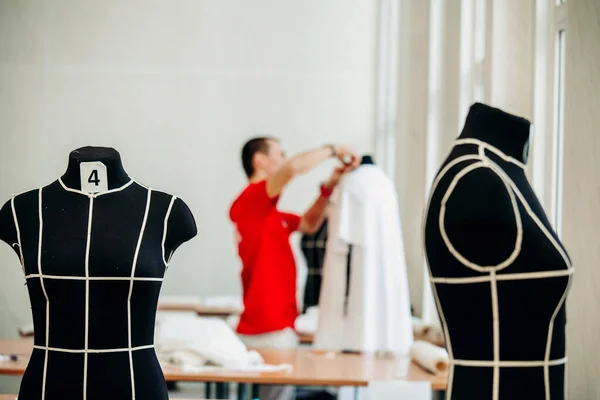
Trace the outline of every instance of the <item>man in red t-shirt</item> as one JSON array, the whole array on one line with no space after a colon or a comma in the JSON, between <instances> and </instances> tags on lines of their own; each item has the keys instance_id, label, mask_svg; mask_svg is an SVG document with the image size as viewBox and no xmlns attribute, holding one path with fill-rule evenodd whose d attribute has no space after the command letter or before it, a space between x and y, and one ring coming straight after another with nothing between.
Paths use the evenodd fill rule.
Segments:
<instances>
[{"instance_id":1,"label":"man in red t-shirt","mask_svg":"<svg viewBox=\"0 0 600 400\"><path fill-rule=\"evenodd\" d=\"M290 234L297 230L306 233L314 233L323 221L329 197L343 174L357 167L361 159L348 147L341 145L329 145L299 154L287 160L281 144L275 138L262 138L251 139L244 146L242 152L242 163L250 183L236 199L230 209L230 218L236 229L239 255L243 264L241 276L243 292L244 308L236 331L249 348L280 347L296 347L298 339L293 329L298 312L296 301L296 266L289 240ZM307 172L331 157L336 157L345 164L336 168L328 181L320 186L320 194L314 203L302 216L281 212L277 208L277 203L283 189L296 176ZM294 396L291 388L279 387L268 387L261 390L261 399L288 399Z\"/></svg>"}]
</instances>

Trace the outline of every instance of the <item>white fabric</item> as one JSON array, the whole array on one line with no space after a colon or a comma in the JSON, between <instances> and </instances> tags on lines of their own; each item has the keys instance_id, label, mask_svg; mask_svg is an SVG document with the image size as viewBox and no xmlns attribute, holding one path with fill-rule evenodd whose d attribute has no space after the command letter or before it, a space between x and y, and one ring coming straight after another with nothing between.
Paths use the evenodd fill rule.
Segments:
<instances>
[{"instance_id":1,"label":"white fabric","mask_svg":"<svg viewBox=\"0 0 600 400\"><path fill-rule=\"evenodd\" d=\"M223 308L233 308L243 310L243 300L241 296L235 295L223 295L219 296L208 296L201 299L200 303L204 306L208 307Z\"/></svg>"},{"instance_id":2,"label":"white fabric","mask_svg":"<svg viewBox=\"0 0 600 400\"><path fill-rule=\"evenodd\" d=\"M161 363L166 363L178 366L186 370L206 369L210 366L236 370L270 370L279 369L284 367L265 366L262 357L256 351L248 351L245 345L223 319L199 317L190 313L168 312L158 312L155 334L155 347L157 355Z\"/></svg>"},{"instance_id":3,"label":"white fabric","mask_svg":"<svg viewBox=\"0 0 600 400\"><path fill-rule=\"evenodd\" d=\"M417 341L411 346L410 353L411 359L428 371L437 375L444 376L448 374L449 358L447 351L444 349L424 341Z\"/></svg>"},{"instance_id":4,"label":"white fabric","mask_svg":"<svg viewBox=\"0 0 600 400\"><path fill-rule=\"evenodd\" d=\"M413 316L412 318L413 334L422 338L429 342L434 343L443 343L444 341L443 331L440 326L439 323L435 324L429 324L425 323L423 319Z\"/></svg>"},{"instance_id":5,"label":"white fabric","mask_svg":"<svg viewBox=\"0 0 600 400\"><path fill-rule=\"evenodd\" d=\"M413 315L411 319L412 321L413 333L415 336L418 335L423 335L427 333L429 327L425 324L421 318L414 316Z\"/></svg>"},{"instance_id":6,"label":"white fabric","mask_svg":"<svg viewBox=\"0 0 600 400\"><path fill-rule=\"evenodd\" d=\"M422 318L424 323L431 326L436 326L441 329L440 319L437 310L432 290L431 285L428 266L424 264L423 294L422 299Z\"/></svg>"},{"instance_id":7,"label":"white fabric","mask_svg":"<svg viewBox=\"0 0 600 400\"><path fill-rule=\"evenodd\" d=\"M390 351L407 356L413 338L408 286L404 251L396 193L392 182L379 167L372 165L363 165L344 179L332 201L329 217L328 237L320 299L318 327L314 343L316 348L336 350L346 349L365 352ZM347 315L344 314L348 244L353 246L352 254Z\"/></svg>"},{"instance_id":8,"label":"white fabric","mask_svg":"<svg viewBox=\"0 0 600 400\"><path fill-rule=\"evenodd\" d=\"M161 295L159 299L159 304L166 306L174 306L191 305L189 304L198 305L201 303L201 299L199 296L177 295Z\"/></svg>"},{"instance_id":9,"label":"white fabric","mask_svg":"<svg viewBox=\"0 0 600 400\"><path fill-rule=\"evenodd\" d=\"M313 335L316 333L318 325L318 306L308 307L305 313L298 316L295 321L295 329L298 333L308 335Z\"/></svg>"}]
</instances>

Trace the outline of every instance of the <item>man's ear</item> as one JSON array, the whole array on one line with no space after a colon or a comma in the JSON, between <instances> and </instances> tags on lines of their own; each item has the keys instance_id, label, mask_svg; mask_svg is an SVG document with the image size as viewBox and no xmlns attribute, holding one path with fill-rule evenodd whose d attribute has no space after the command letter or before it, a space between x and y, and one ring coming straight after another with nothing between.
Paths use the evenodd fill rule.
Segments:
<instances>
[{"instance_id":1,"label":"man's ear","mask_svg":"<svg viewBox=\"0 0 600 400\"><path fill-rule=\"evenodd\" d=\"M265 166L267 159L266 161L266 156L264 153L260 152L256 152L253 157L252 162L252 164L255 169L263 169Z\"/></svg>"}]
</instances>

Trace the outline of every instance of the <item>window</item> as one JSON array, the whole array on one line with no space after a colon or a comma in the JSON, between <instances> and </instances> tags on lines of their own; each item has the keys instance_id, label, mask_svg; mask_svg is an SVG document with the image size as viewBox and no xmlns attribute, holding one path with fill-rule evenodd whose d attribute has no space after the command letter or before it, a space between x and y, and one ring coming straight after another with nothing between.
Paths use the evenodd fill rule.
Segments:
<instances>
[{"instance_id":1,"label":"window","mask_svg":"<svg viewBox=\"0 0 600 400\"><path fill-rule=\"evenodd\" d=\"M474 65L473 96L473 100L476 102L485 102L485 64L486 60L487 26L487 7L487 0L476 0L475 5L475 16Z\"/></svg>"},{"instance_id":2,"label":"window","mask_svg":"<svg viewBox=\"0 0 600 400\"><path fill-rule=\"evenodd\" d=\"M375 156L378 164L393 181L395 174L395 166L397 115L398 44L399 4L398 0L382 0L378 5L378 14L377 23L378 27L377 54L377 71L375 135Z\"/></svg>"},{"instance_id":3,"label":"window","mask_svg":"<svg viewBox=\"0 0 600 400\"><path fill-rule=\"evenodd\" d=\"M562 0L536 0L536 64L534 77L535 81L535 105L534 120L535 132L533 136L533 185L536 192L546 210L556 231L560 236L561 228L563 185L564 104L565 91L566 25L566 2Z\"/></svg>"},{"instance_id":4,"label":"window","mask_svg":"<svg viewBox=\"0 0 600 400\"><path fill-rule=\"evenodd\" d=\"M464 121L468 113L470 105L475 102L485 102L486 76L487 65L486 64L487 42L489 38L488 32L487 15L488 0L461 0L461 26L460 49L460 69L459 120Z\"/></svg>"},{"instance_id":5,"label":"window","mask_svg":"<svg viewBox=\"0 0 600 400\"><path fill-rule=\"evenodd\" d=\"M565 84L564 79L565 73L565 57L566 31L562 29L558 31L557 38L555 68L555 80L554 84L555 90L555 101L553 138L554 156L553 186L554 190L553 213L552 217L554 221L556 231L560 233L561 229L563 178L563 154L564 132L564 98Z\"/></svg>"}]
</instances>

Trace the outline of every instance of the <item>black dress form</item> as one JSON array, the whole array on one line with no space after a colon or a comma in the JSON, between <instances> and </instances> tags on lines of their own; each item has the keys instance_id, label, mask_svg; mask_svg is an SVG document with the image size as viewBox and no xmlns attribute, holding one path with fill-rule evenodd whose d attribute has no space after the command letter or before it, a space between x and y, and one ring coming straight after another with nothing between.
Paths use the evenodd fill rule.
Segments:
<instances>
[{"instance_id":1,"label":"black dress form","mask_svg":"<svg viewBox=\"0 0 600 400\"><path fill-rule=\"evenodd\" d=\"M303 303L303 312L306 312L309 307L318 306L321 286L328 230L327 225L327 220L325 219L317 231L311 234L304 234L301 239L301 249L307 263L307 278L304 290Z\"/></svg>"},{"instance_id":2,"label":"black dress form","mask_svg":"<svg viewBox=\"0 0 600 400\"><path fill-rule=\"evenodd\" d=\"M164 274L170 257L177 247L197 234L196 225L188 206L174 196L150 189L132 180L123 169L118 152L113 149L88 147L72 151L66 173L50 185L15 196L0 209L0 239L11 245L19 257L25 274L32 310L34 326L34 350L22 380L19 400L40 400L71 399L75 400L134 399L167 400L168 394L164 378L153 347L156 306ZM107 190L97 193L81 192L82 180L89 178L80 175L80 163L99 162L106 167L106 175L95 175L94 180L108 179Z\"/></svg>"},{"instance_id":3,"label":"black dress form","mask_svg":"<svg viewBox=\"0 0 600 400\"><path fill-rule=\"evenodd\" d=\"M448 399L564 400L566 361L565 337L566 319L565 302L573 270L569 257L551 226L525 175L524 167L527 157L530 122L482 104L471 106L463 131L434 181L425 220L425 247L434 295L444 330L451 363L448 393Z\"/></svg>"}]
</instances>

